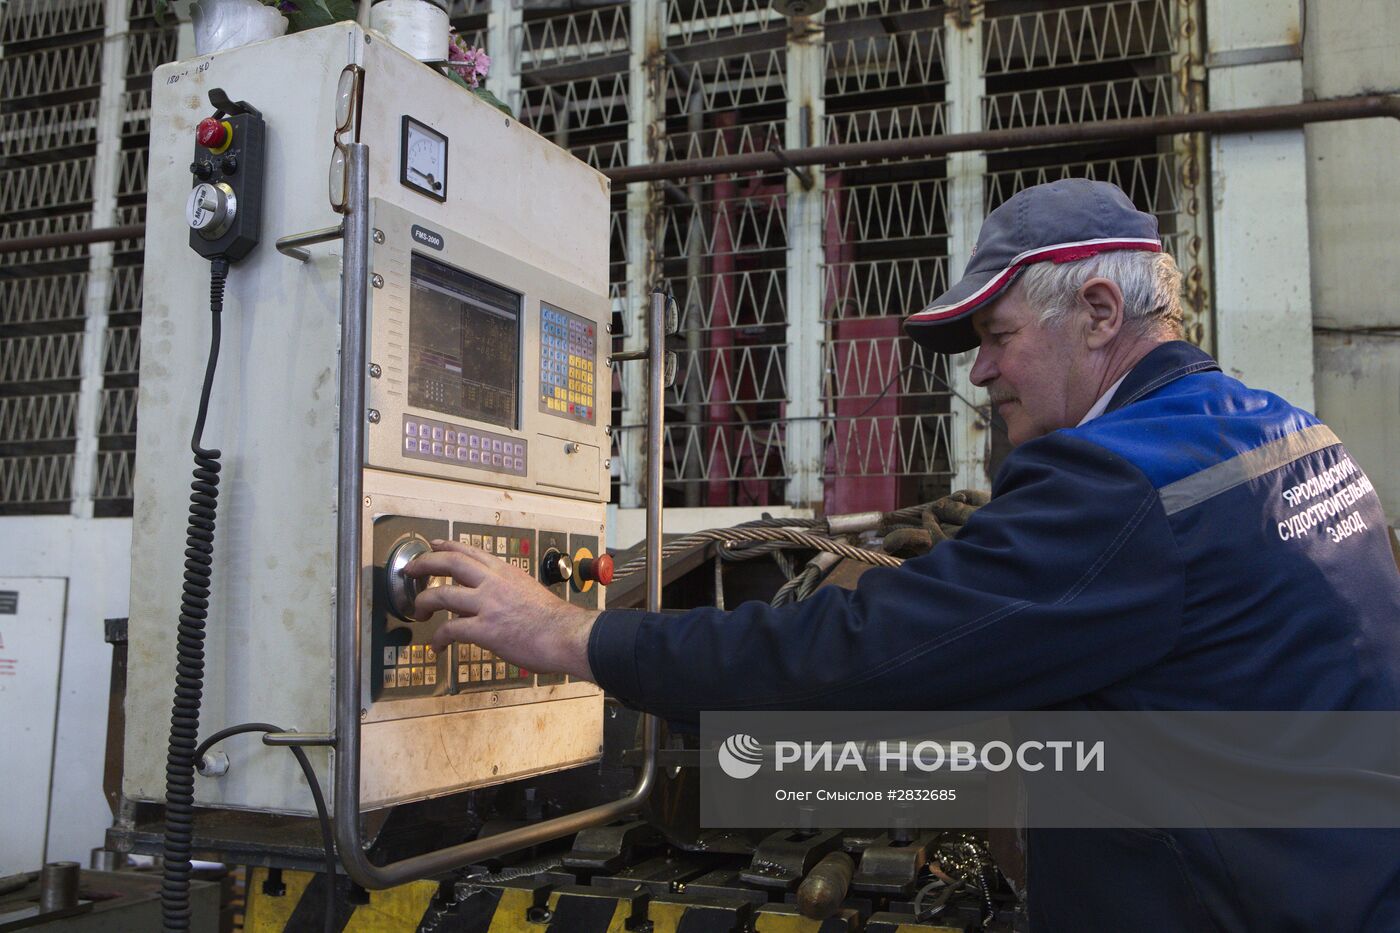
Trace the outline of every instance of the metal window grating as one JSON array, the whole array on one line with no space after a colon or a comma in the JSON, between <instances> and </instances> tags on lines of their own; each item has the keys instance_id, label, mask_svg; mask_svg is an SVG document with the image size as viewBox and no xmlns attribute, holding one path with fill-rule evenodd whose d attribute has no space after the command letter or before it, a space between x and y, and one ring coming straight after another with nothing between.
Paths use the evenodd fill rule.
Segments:
<instances>
[{"instance_id":1,"label":"metal window grating","mask_svg":"<svg viewBox=\"0 0 1400 933\"><path fill-rule=\"evenodd\" d=\"M21 167L0 172L0 215L26 214L37 211L70 208L91 203L94 157L88 156Z\"/></svg>"},{"instance_id":2,"label":"metal window grating","mask_svg":"<svg viewBox=\"0 0 1400 933\"><path fill-rule=\"evenodd\" d=\"M750 173L701 179L668 187L649 221L656 231L658 276L675 295L680 309L680 334L671 343L678 356L678 376L667 398L666 476L673 504L694 506L781 502L795 468L787 452L787 416L792 397L787 375L788 284L786 267L790 242L785 179L780 173ZM786 146L788 98L786 20L764 3L665 3L664 8L665 58L659 77L664 136L658 157L668 159L719 156ZM624 475L635 476L642 465L623 461Z\"/></svg>"},{"instance_id":3,"label":"metal window grating","mask_svg":"<svg viewBox=\"0 0 1400 933\"><path fill-rule=\"evenodd\" d=\"M39 156L52 152L88 147L96 142L98 102L94 99L85 100L0 112L0 152L5 152L10 160Z\"/></svg>"},{"instance_id":4,"label":"metal window grating","mask_svg":"<svg viewBox=\"0 0 1400 933\"><path fill-rule=\"evenodd\" d=\"M949 214L946 159L935 158L880 165L850 164L828 166L823 193L821 282L823 299L822 471L829 510L892 506L895 502L927 497L947 489L950 466L946 361L927 356L902 333L902 317L924 305L946 287ZM913 138L947 131L946 5L930 2L841 4L827 14L822 139L827 144Z\"/></svg>"},{"instance_id":5,"label":"metal window grating","mask_svg":"<svg viewBox=\"0 0 1400 933\"><path fill-rule=\"evenodd\" d=\"M96 515L130 515L135 449L137 382L139 371L141 293L144 240L136 239L114 244L113 265L106 303L108 324L103 336L102 387L98 402L97 459L92 495ZM120 99L120 138L112 155L117 176L116 224L139 224L144 220L146 199L151 71L176 57L177 34L174 27L156 21L153 0L129 0L128 9L130 28L125 51L125 84Z\"/></svg>"},{"instance_id":6,"label":"metal window grating","mask_svg":"<svg viewBox=\"0 0 1400 933\"><path fill-rule=\"evenodd\" d=\"M8 103L19 100L50 95L60 91L67 92L96 89L100 82L101 41L88 41L28 52L12 51L10 46L6 46L6 55L0 59L0 99Z\"/></svg>"},{"instance_id":7,"label":"metal window grating","mask_svg":"<svg viewBox=\"0 0 1400 933\"><path fill-rule=\"evenodd\" d=\"M990 129L1055 125L1068 122L1152 116L1203 109L1198 2L1191 0L1119 0L1030 10L1005 2L990 3L984 27L983 72L988 90L981 103L983 126ZM1182 268L1186 282L1185 310L1188 337L1199 342L1208 342L1207 220L1201 188L1205 148L1200 136L1128 141L1108 144L1032 148L989 157L983 209L991 210L1023 187L1065 177L1086 177L1113 182L1124 189L1139 208L1157 216L1164 244Z\"/></svg>"},{"instance_id":8,"label":"metal window grating","mask_svg":"<svg viewBox=\"0 0 1400 933\"><path fill-rule=\"evenodd\" d=\"M50 441L70 441L76 439L75 422L77 397L75 393L52 393L52 394L0 397L0 444L25 444Z\"/></svg>"},{"instance_id":9,"label":"metal window grating","mask_svg":"<svg viewBox=\"0 0 1400 933\"><path fill-rule=\"evenodd\" d=\"M1002 15L998 7L1013 6L1005 1L990 4L984 30L984 73L990 76L1117 62L1172 54L1177 46L1173 19L1177 4L1171 0L1120 0L1116 2L1080 4L1066 7L1050 2L1037 3L1035 8Z\"/></svg>"},{"instance_id":10,"label":"metal window grating","mask_svg":"<svg viewBox=\"0 0 1400 933\"><path fill-rule=\"evenodd\" d=\"M9 45L41 39L51 39L102 30L104 23L103 0L9 0L0 10L0 45Z\"/></svg>"},{"instance_id":11,"label":"metal window grating","mask_svg":"<svg viewBox=\"0 0 1400 933\"><path fill-rule=\"evenodd\" d=\"M153 0L129 0L125 23L106 21L110 5L98 0L11 0L0 7L0 237L5 239L91 229L94 216L94 179L109 171L118 183L115 214L104 214L102 224L140 223L144 213L150 71L175 55L176 29L155 22ZM98 462L85 465L96 474L97 489L73 489L74 478L86 474L75 461L83 396L85 327L88 308L105 297L92 292L92 263L107 247L68 246L0 255L0 514L65 512L80 498L96 499L96 514L129 514L138 355L142 240L113 243L103 355L102 387L95 392ZM98 140L98 124L104 98L120 101L120 137ZM100 86L104 54L119 55L122 86L105 92Z\"/></svg>"}]
</instances>

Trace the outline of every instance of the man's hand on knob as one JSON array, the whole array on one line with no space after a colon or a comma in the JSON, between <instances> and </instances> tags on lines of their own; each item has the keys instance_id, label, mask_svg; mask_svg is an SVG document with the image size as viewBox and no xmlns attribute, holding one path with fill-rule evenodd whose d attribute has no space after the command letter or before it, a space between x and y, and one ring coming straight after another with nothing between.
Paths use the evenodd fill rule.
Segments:
<instances>
[{"instance_id":1,"label":"man's hand on knob","mask_svg":"<svg viewBox=\"0 0 1400 933\"><path fill-rule=\"evenodd\" d=\"M416 608L423 613L447 610L455 617L438 628L431 643L439 653L451 642L475 643L509 662L533 672L562 673L583 680L593 679L587 658L588 637L599 612L570 605L559 599L523 571L479 549L458 542L434 540L432 553L421 555L406 566L403 573L416 577L439 576L450 577L454 583L429 588L417 597Z\"/></svg>"}]
</instances>

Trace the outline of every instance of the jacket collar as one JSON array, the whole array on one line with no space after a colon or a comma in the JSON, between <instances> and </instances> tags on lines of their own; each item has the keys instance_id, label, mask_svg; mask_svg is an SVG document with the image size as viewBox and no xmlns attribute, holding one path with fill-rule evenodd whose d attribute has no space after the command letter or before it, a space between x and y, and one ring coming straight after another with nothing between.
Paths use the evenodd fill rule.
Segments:
<instances>
[{"instance_id":1,"label":"jacket collar","mask_svg":"<svg viewBox=\"0 0 1400 933\"><path fill-rule=\"evenodd\" d=\"M1105 413L1114 411L1140 399L1173 381L1189 374L1208 371L1219 371L1220 367L1210 355L1186 341L1170 341L1155 348L1130 370L1107 407Z\"/></svg>"}]
</instances>

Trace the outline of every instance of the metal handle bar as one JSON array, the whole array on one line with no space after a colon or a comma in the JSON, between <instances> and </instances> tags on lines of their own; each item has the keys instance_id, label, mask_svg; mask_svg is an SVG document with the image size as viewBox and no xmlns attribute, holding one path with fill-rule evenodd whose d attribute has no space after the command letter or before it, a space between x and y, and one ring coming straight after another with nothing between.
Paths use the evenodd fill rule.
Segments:
<instances>
[{"instance_id":1,"label":"metal handle bar","mask_svg":"<svg viewBox=\"0 0 1400 933\"><path fill-rule=\"evenodd\" d=\"M342 238L344 234L344 224L323 228L279 238L275 244L278 251L302 262L309 261L310 255L306 250L297 247L313 245Z\"/></svg>"}]
</instances>

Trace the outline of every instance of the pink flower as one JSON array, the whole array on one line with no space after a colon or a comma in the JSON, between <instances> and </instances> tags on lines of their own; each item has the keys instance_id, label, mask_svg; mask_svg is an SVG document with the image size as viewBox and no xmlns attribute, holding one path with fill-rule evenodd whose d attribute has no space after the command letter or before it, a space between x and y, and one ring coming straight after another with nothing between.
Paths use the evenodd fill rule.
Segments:
<instances>
[{"instance_id":1,"label":"pink flower","mask_svg":"<svg viewBox=\"0 0 1400 933\"><path fill-rule=\"evenodd\" d=\"M483 48L470 46L453 30L451 36L448 51L449 64L472 89L479 87L483 79L487 77L492 62Z\"/></svg>"}]
</instances>

